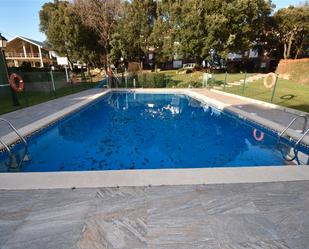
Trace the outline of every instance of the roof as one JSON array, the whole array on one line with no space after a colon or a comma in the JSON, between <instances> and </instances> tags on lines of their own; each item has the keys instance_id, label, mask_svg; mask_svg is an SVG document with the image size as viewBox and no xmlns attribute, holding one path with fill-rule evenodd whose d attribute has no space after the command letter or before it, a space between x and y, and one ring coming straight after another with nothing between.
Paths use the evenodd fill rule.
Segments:
<instances>
[{"instance_id":1,"label":"roof","mask_svg":"<svg viewBox=\"0 0 309 249\"><path fill-rule=\"evenodd\" d=\"M42 48L46 48L45 49L47 48L45 44L43 43L45 42L42 42L31 39L21 36L17 36L15 37L9 41L7 42L10 42L18 38L33 44Z\"/></svg>"}]
</instances>

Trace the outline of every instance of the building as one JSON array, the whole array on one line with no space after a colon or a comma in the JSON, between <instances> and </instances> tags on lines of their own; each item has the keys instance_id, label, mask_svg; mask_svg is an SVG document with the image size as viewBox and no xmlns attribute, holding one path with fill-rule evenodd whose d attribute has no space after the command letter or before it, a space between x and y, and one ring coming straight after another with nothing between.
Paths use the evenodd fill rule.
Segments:
<instances>
[{"instance_id":1,"label":"building","mask_svg":"<svg viewBox=\"0 0 309 249\"><path fill-rule=\"evenodd\" d=\"M9 67L17 67L21 66L25 62L29 62L32 67L47 67L52 64L56 64L56 60L54 52L48 49L46 45L42 42L37 41L27 38L20 36L18 36L8 41L7 46L5 52L7 63Z\"/></svg>"}]
</instances>

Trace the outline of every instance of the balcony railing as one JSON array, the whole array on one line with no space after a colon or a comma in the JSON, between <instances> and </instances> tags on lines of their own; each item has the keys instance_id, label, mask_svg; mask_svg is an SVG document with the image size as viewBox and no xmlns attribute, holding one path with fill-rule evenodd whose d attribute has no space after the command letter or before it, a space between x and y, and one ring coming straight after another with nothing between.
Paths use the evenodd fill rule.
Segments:
<instances>
[{"instance_id":1,"label":"balcony railing","mask_svg":"<svg viewBox=\"0 0 309 249\"><path fill-rule=\"evenodd\" d=\"M39 53L26 53L26 57L25 56L25 54L24 53L10 52L5 52L5 54L6 58L10 59L9 58L39 58Z\"/></svg>"}]
</instances>

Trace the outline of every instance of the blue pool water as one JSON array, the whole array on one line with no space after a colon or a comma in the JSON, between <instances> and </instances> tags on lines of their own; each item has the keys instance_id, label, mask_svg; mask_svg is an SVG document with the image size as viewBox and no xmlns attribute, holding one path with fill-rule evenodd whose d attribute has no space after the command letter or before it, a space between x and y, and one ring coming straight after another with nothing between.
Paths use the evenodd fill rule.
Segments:
<instances>
[{"instance_id":1,"label":"blue pool water","mask_svg":"<svg viewBox=\"0 0 309 249\"><path fill-rule=\"evenodd\" d=\"M222 167L284 165L285 161L276 146L277 140L273 133L243 121L230 114L224 113L184 95L164 94L145 94L123 93L108 93L99 101L39 132L28 138L31 160L24 163L20 169L12 169L7 166L8 158L4 152L0 156L0 171L4 172L71 171L97 170L146 169L179 168ZM22 145L17 145L14 150L21 153Z\"/></svg>"}]
</instances>

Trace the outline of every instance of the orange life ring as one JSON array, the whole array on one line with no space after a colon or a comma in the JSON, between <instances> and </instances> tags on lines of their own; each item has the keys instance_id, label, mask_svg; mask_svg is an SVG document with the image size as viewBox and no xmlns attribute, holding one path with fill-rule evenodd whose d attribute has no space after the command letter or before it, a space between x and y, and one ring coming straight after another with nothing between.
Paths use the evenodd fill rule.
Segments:
<instances>
[{"instance_id":1,"label":"orange life ring","mask_svg":"<svg viewBox=\"0 0 309 249\"><path fill-rule=\"evenodd\" d=\"M11 74L9 82L9 83L12 89L17 92L22 92L24 90L24 86L25 86L24 82L21 76L15 73ZM16 84L16 80L20 81L19 82L18 87Z\"/></svg>"},{"instance_id":2,"label":"orange life ring","mask_svg":"<svg viewBox=\"0 0 309 249\"><path fill-rule=\"evenodd\" d=\"M260 142L261 141L264 139L264 132L259 131L260 133L259 137L257 134L258 130L256 129L254 129L253 132L253 136L255 140Z\"/></svg>"},{"instance_id":3,"label":"orange life ring","mask_svg":"<svg viewBox=\"0 0 309 249\"><path fill-rule=\"evenodd\" d=\"M269 89L273 87L274 87L274 86L276 82L276 77L277 77L275 73L269 73L269 75L268 73L264 79L264 86ZM272 79L271 83L269 85L268 82L268 78L271 77Z\"/></svg>"}]
</instances>

